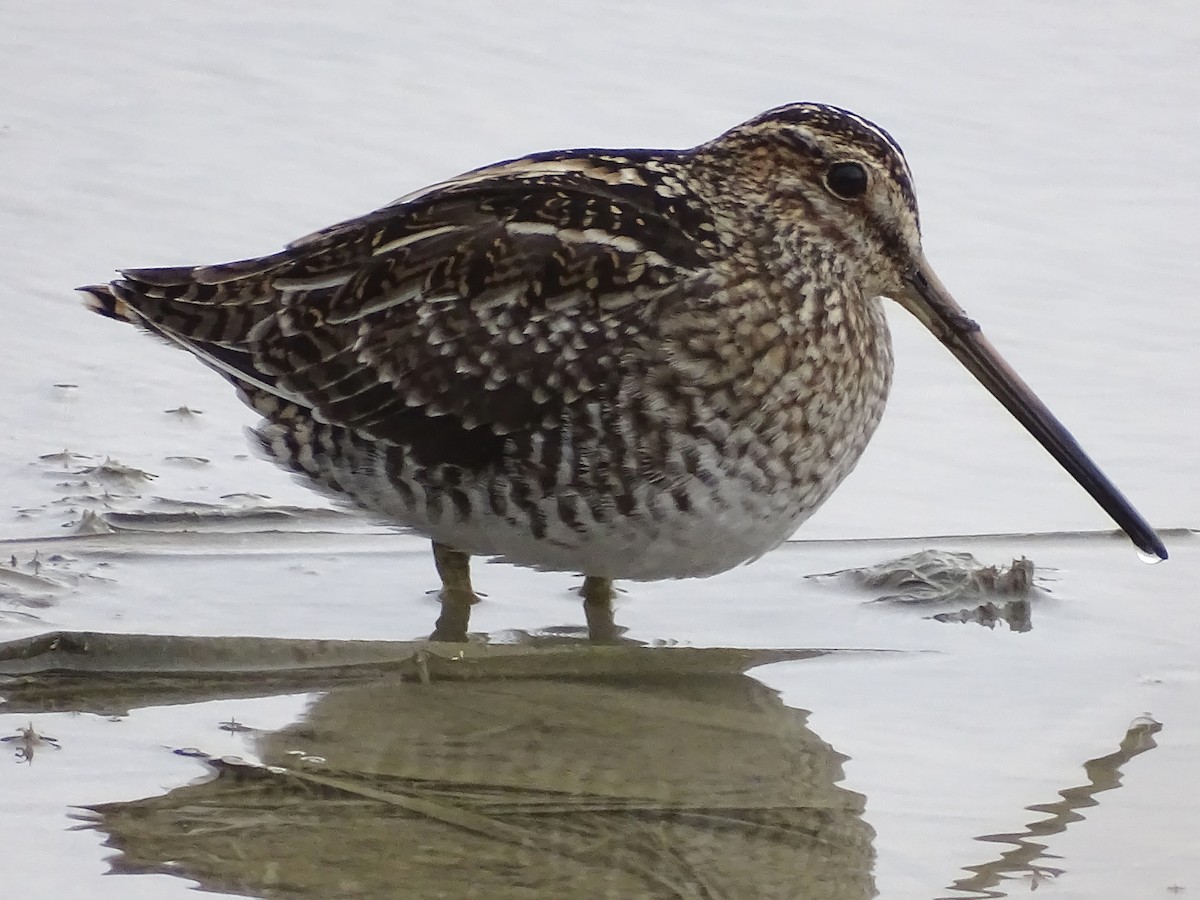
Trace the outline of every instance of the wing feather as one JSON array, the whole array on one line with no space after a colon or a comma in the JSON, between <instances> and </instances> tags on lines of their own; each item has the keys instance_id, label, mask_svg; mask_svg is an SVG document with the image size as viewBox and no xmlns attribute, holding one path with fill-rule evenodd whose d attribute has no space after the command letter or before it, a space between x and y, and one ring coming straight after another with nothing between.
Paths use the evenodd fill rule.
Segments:
<instances>
[{"instance_id":1,"label":"wing feather","mask_svg":"<svg viewBox=\"0 0 1200 900\"><path fill-rule=\"evenodd\" d=\"M201 268L128 269L106 289L144 326L189 350L241 388L244 396L266 392L311 412L317 421L409 448L415 458L474 465L496 460L507 435L558 429L574 416L596 417L595 406L614 399L627 370L655 352L659 322L681 298L695 295L695 281L706 264L706 222L696 208L653 182L627 177L629 159L591 155L551 154L479 170L363 216L313 233L266 257ZM102 288L87 288L95 307L103 308Z\"/></svg>"}]
</instances>

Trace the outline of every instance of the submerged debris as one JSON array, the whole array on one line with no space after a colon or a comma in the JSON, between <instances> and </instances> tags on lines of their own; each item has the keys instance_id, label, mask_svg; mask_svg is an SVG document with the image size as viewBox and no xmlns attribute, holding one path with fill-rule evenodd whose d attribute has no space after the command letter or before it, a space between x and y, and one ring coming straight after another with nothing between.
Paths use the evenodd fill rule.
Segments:
<instances>
[{"instance_id":1,"label":"submerged debris","mask_svg":"<svg viewBox=\"0 0 1200 900\"><path fill-rule=\"evenodd\" d=\"M985 566L970 553L933 550L924 551L870 566L808 576L817 579L839 578L866 588L890 591L874 599L878 602L925 603L962 602L993 595L1027 596L1033 588L1034 564L1024 556L1007 567Z\"/></svg>"},{"instance_id":2,"label":"submerged debris","mask_svg":"<svg viewBox=\"0 0 1200 900\"><path fill-rule=\"evenodd\" d=\"M33 759L38 748L43 747L50 747L61 750L61 746L56 738L38 733L31 722L24 728L18 728L16 734L0 738L0 741L14 744L14 754L18 762L32 763Z\"/></svg>"},{"instance_id":3,"label":"submerged debris","mask_svg":"<svg viewBox=\"0 0 1200 900\"><path fill-rule=\"evenodd\" d=\"M201 467L209 464L211 460L205 457L181 455L164 456L164 461L191 467Z\"/></svg>"},{"instance_id":4,"label":"submerged debris","mask_svg":"<svg viewBox=\"0 0 1200 900\"><path fill-rule=\"evenodd\" d=\"M6 560L0 560L0 622L10 618L25 621L39 621L36 611L48 608L58 602L64 593L78 586L83 580L106 581L105 577L90 571L77 571L78 560L58 553L42 554L36 551L22 560L14 553Z\"/></svg>"},{"instance_id":5,"label":"submerged debris","mask_svg":"<svg viewBox=\"0 0 1200 900\"><path fill-rule=\"evenodd\" d=\"M80 535L109 534L116 533L117 529L107 521L104 515L89 509L83 511L79 520L73 524L73 533Z\"/></svg>"},{"instance_id":6,"label":"submerged debris","mask_svg":"<svg viewBox=\"0 0 1200 900\"><path fill-rule=\"evenodd\" d=\"M861 588L886 591L871 601L910 605L973 604L956 611L933 614L930 618L945 622L974 622L991 627L1003 620L1015 631L1028 631L1032 627L1030 601L1035 588L1033 563L1026 558L1016 559L1008 566L984 565L970 553L935 550L931 549L866 567L842 570L809 576L819 580L837 579Z\"/></svg>"},{"instance_id":7,"label":"submerged debris","mask_svg":"<svg viewBox=\"0 0 1200 900\"><path fill-rule=\"evenodd\" d=\"M133 467L125 465L107 456L103 463L77 471L74 474L95 478L103 482L116 482L126 484L151 480L157 478L155 474Z\"/></svg>"},{"instance_id":8,"label":"submerged debris","mask_svg":"<svg viewBox=\"0 0 1200 900\"><path fill-rule=\"evenodd\" d=\"M65 448L63 450L56 453L41 454L38 458L40 461L50 463L60 463L64 468L76 462L91 459L90 455L76 453Z\"/></svg>"}]
</instances>

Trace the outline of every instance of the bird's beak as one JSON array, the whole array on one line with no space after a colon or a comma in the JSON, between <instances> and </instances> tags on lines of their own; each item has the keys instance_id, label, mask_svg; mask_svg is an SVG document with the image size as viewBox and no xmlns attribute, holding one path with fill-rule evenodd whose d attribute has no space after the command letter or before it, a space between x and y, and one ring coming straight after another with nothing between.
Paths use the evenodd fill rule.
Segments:
<instances>
[{"instance_id":1,"label":"bird's beak","mask_svg":"<svg viewBox=\"0 0 1200 900\"><path fill-rule=\"evenodd\" d=\"M1064 426L999 354L941 283L923 256L919 257L905 279L903 292L894 298L919 319L1052 455L1122 528L1138 548L1161 559L1166 559L1168 554L1162 542L1151 527L1089 457Z\"/></svg>"}]
</instances>

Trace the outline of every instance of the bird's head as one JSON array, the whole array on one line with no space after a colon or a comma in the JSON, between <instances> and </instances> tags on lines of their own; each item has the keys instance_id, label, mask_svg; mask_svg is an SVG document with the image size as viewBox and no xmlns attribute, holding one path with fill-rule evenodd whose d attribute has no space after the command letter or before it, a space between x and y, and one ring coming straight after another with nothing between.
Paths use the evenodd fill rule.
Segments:
<instances>
[{"instance_id":1,"label":"bird's head","mask_svg":"<svg viewBox=\"0 0 1200 900\"><path fill-rule=\"evenodd\" d=\"M795 103L772 109L738 126L698 149L699 155L711 158L730 181L729 188L747 192L768 208L781 239L805 242L804 255L812 262L825 255L856 277L865 296L896 296L922 254L919 218L911 171L899 145L885 130L849 111L817 103Z\"/></svg>"},{"instance_id":2,"label":"bird's head","mask_svg":"<svg viewBox=\"0 0 1200 900\"><path fill-rule=\"evenodd\" d=\"M709 188L719 193L723 183L739 202L716 204L742 222L741 231L757 245L772 244L786 251L775 256L822 277L852 280L855 289L841 292L847 298L890 297L919 319L1117 521L1142 551L1164 559L1167 553L1153 530L1092 461L1066 429L1000 355L937 278L924 256L911 173L901 148L886 131L852 112L819 103L795 103L771 109L695 149L695 161L714 175Z\"/></svg>"}]
</instances>

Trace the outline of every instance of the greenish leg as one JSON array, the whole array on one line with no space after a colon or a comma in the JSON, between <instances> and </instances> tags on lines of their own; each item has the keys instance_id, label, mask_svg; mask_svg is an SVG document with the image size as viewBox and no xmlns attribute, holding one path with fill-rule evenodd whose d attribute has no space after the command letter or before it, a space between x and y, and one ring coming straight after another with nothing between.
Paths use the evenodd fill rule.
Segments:
<instances>
[{"instance_id":1,"label":"greenish leg","mask_svg":"<svg viewBox=\"0 0 1200 900\"><path fill-rule=\"evenodd\" d=\"M590 640L596 643L614 643L619 635L614 621L613 602L616 593L611 579L593 576L586 576L580 592L584 600L584 609Z\"/></svg>"},{"instance_id":2,"label":"greenish leg","mask_svg":"<svg viewBox=\"0 0 1200 900\"><path fill-rule=\"evenodd\" d=\"M435 541L432 545L435 566L442 583L440 594L441 611L430 639L440 641L466 642L471 608L479 599L472 588L470 576L470 555L454 550Z\"/></svg>"}]
</instances>

